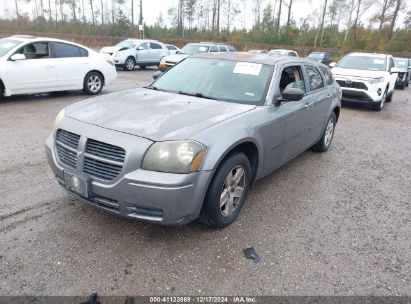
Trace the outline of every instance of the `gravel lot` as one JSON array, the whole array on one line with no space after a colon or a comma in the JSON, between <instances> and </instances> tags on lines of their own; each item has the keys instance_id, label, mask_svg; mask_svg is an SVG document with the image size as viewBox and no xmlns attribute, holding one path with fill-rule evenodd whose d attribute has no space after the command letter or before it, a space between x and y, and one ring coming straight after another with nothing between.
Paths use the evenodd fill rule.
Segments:
<instances>
[{"instance_id":1,"label":"gravel lot","mask_svg":"<svg viewBox=\"0 0 411 304\"><path fill-rule=\"evenodd\" d=\"M332 146L328 153L319 155L308 151L258 183L253 189L237 222L225 230L212 230L196 222L183 227L164 227L117 217L95 209L67 194L54 180L45 158L44 142L50 131L56 114L65 106L86 98L81 92L7 98L0 103L0 295L88 295L94 291L104 295L231 295L239 293L249 295L411 295L411 189L411 89L396 92L394 99L381 113L357 106L347 106L343 108ZM105 89L105 93L149 84L153 70L120 72L118 80ZM262 261L256 264L244 258L242 250L253 245L261 255Z\"/></svg>"}]
</instances>

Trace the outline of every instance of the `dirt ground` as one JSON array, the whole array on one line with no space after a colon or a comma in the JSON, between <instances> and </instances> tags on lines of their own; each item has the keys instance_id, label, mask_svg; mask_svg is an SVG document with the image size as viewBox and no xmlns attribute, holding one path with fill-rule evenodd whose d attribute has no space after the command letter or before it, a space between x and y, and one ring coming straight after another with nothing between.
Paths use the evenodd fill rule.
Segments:
<instances>
[{"instance_id":1,"label":"dirt ground","mask_svg":"<svg viewBox=\"0 0 411 304\"><path fill-rule=\"evenodd\" d=\"M44 142L51 130L55 116L63 107L86 98L81 92L7 98L0 103L0 295L88 295L94 291L104 295L230 295L239 294L249 295L411 295L411 189L411 88L396 92L393 101L380 113L363 107L350 105L343 108L332 146L328 153L316 154L308 151L258 183L253 189L237 222L225 230L212 230L196 222L182 227L164 227L117 217L98 210L70 196L55 181L45 159ZM153 70L120 72L117 81L105 89L105 93L149 84ZM244 259L243 249L251 245L263 256L260 263Z\"/></svg>"}]
</instances>

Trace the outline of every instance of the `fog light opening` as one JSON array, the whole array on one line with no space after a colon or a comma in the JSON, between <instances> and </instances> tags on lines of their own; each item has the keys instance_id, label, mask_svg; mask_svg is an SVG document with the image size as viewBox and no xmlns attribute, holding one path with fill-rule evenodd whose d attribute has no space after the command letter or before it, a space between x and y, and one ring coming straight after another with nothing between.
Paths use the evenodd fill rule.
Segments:
<instances>
[{"instance_id":1,"label":"fog light opening","mask_svg":"<svg viewBox=\"0 0 411 304\"><path fill-rule=\"evenodd\" d=\"M380 89L379 88L377 92L378 94L380 97L382 92L381 88Z\"/></svg>"}]
</instances>

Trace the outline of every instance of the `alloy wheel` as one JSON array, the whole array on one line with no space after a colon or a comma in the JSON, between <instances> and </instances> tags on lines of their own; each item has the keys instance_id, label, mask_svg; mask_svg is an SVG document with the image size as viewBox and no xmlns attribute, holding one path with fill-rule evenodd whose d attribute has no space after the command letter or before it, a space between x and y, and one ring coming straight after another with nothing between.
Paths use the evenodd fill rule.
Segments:
<instances>
[{"instance_id":1,"label":"alloy wheel","mask_svg":"<svg viewBox=\"0 0 411 304\"><path fill-rule=\"evenodd\" d=\"M240 203L243 197L245 191L246 181L246 173L244 167L238 166L230 170L230 171L225 180L221 194L220 199L220 208L221 212L224 217L228 217L233 214L236 209Z\"/></svg>"},{"instance_id":2,"label":"alloy wheel","mask_svg":"<svg viewBox=\"0 0 411 304\"><path fill-rule=\"evenodd\" d=\"M334 120L331 118L328 123L327 126L325 133L324 142L324 143L327 148L330 144L332 140L334 132L335 126Z\"/></svg>"},{"instance_id":3,"label":"alloy wheel","mask_svg":"<svg viewBox=\"0 0 411 304\"><path fill-rule=\"evenodd\" d=\"M100 89L102 85L102 82L99 76L96 75L92 75L88 80L87 84L90 91L94 93L98 92Z\"/></svg>"}]
</instances>

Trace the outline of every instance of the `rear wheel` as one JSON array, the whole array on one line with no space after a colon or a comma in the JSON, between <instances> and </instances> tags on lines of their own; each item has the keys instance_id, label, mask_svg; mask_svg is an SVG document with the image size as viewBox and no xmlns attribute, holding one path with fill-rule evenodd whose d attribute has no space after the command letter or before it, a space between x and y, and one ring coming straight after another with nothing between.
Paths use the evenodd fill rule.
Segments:
<instances>
[{"instance_id":1,"label":"rear wheel","mask_svg":"<svg viewBox=\"0 0 411 304\"><path fill-rule=\"evenodd\" d=\"M125 62L123 70L124 69L126 71L130 71L134 70L136 63L134 58L132 57L128 57Z\"/></svg>"},{"instance_id":2,"label":"rear wheel","mask_svg":"<svg viewBox=\"0 0 411 304\"><path fill-rule=\"evenodd\" d=\"M337 119L336 118L336 113L332 112L327 122L327 125L320 140L312 147L312 151L321 153L324 152L328 151L329 148L331 144L334 134Z\"/></svg>"},{"instance_id":3,"label":"rear wheel","mask_svg":"<svg viewBox=\"0 0 411 304\"><path fill-rule=\"evenodd\" d=\"M84 80L83 89L84 92L89 95L96 95L100 93L103 88L104 84L104 82L103 78L101 74L97 72L89 72L86 76Z\"/></svg>"},{"instance_id":4,"label":"rear wheel","mask_svg":"<svg viewBox=\"0 0 411 304\"><path fill-rule=\"evenodd\" d=\"M223 228L231 224L235 221L239 214L246 198L250 186L251 174L251 169L249 161L245 154L241 153L236 153L231 156L222 163L218 169L209 187L203 206L200 217L200 220L207 225L214 228Z\"/></svg>"}]
</instances>

